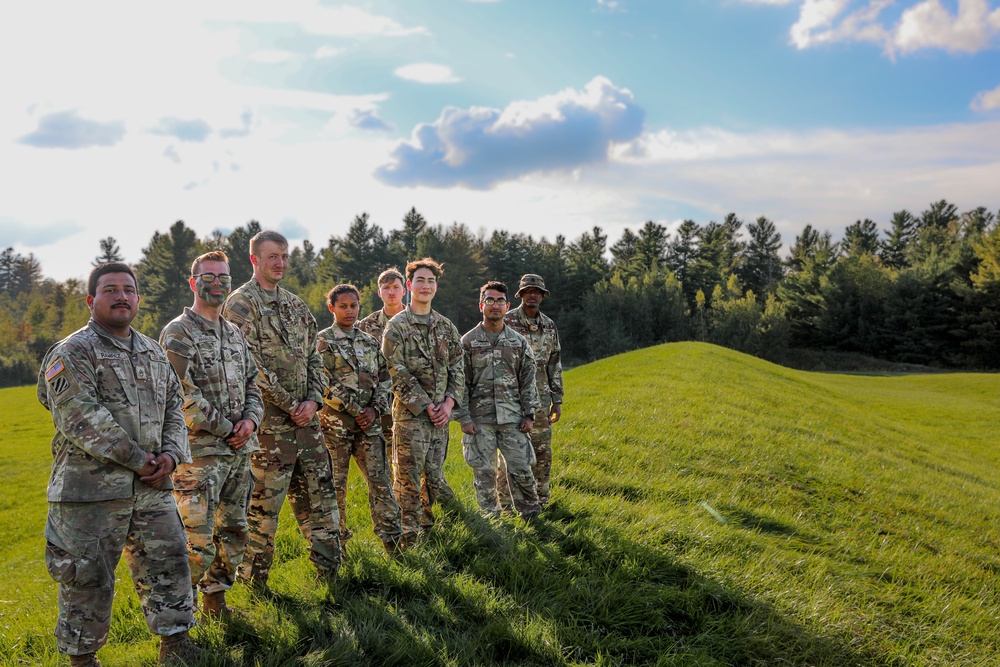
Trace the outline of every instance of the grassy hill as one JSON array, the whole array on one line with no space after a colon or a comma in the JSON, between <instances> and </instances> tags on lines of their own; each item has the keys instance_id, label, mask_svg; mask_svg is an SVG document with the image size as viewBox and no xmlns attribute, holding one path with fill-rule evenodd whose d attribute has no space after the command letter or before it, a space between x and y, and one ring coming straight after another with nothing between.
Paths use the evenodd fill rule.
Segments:
<instances>
[{"instance_id":1,"label":"grassy hill","mask_svg":"<svg viewBox=\"0 0 1000 667\"><path fill-rule=\"evenodd\" d=\"M348 519L356 533L336 591L314 583L301 539L286 515L279 533L274 600L251 600L239 585L232 594L236 606L250 611L250 621L200 626L195 635L217 652L212 665L503 664L572 665L991 665L1000 662L996 628L1000 612L1000 376L980 374L877 376L808 373L790 370L714 346L683 342L630 353L568 371L564 421L556 426L553 504L542 522L526 526L512 518L489 522L475 513L470 474L462 460L455 427L447 472L462 506L445 512L429 538L397 563L379 556L356 469L351 472ZM0 453L0 564L0 664L60 664L54 646L55 590L42 561L50 424L28 388L0 390L0 429L8 438ZM111 644L99 654L106 665L154 664L155 652L122 567Z\"/></svg>"}]
</instances>

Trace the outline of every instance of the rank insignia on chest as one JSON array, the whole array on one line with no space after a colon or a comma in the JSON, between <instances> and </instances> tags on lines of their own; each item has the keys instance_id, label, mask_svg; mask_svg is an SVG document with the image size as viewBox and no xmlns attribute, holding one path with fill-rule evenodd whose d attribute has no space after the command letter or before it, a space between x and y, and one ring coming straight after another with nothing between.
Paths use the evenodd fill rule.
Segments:
<instances>
[{"instance_id":1,"label":"rank insignia on chest","mask_svg":"<svg viewBox=\"0 0 1000 667\"><path fill-rule=\"evenodd\" d=\"M141 366L136 368L136 378L140 380L146 380L147 376L145 367Z\"/></svg>"}]
</instances>

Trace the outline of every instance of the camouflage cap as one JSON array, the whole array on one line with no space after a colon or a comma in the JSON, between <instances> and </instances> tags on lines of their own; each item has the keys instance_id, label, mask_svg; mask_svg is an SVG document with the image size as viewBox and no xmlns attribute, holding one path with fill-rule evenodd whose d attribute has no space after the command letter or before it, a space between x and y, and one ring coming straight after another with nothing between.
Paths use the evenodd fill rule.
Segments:
<instances>
[{"instance_id":1,"label":"camouflage cap","mask_svg":"<svg viewBox=\"0 0 1000 667\"><path fill-rule=\"evenodd\" d=\"M520 297L523 290L533 287L541 290L543 294L547 296L549 293L545 286L543 278L539 275L535 274L526 274L521 277L518 290L515 294L515 297Z\"/></svg>"}]
</instances>

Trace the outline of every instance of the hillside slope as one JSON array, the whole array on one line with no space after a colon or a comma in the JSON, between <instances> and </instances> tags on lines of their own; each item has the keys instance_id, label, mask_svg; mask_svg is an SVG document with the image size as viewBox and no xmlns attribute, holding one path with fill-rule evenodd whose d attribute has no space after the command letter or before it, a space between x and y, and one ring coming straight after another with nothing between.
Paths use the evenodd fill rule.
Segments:
<instances>
[{"instance_id":1,"label":"hillside slope","mask_svg":"<svg viewBox=\"0 0 1000 667\"><path fill-rule=\"evenodd\" d=\"M210 664L438 664L889 665L988 665L1000 662L996 625L1000 615L1000 446L1000 375L966 374L879 377L799 372L707 344L679 343L645 349L567 371L564 419L555 429L554 500L542 522L526 526L511 517L489 522L478 516L456 425L447 470L461 506L441 512L441 523L421 545L398 562L385 562L370 531L364 492L353 467L348 502L354 537L337 592L314 584L303 541L289 516L283 516L272 583L281 594L276 600L252 600L240 585L232 593L236 606L250 610L253 628L199 627L198 639L224 657ZM0 664L61 664L54 648L55 585L46 577L42 555L50 423L28 388L0 390L0 429L9 440L0 450L0 529L6 538L0 543ZM111 644L100 653L105 665L153 664L155 651L128 586L120 586Z\"/></svg>"},{"instance_id":2,"label":"hillside slope","mask_svg":"<svg viewBox=\"0 0 1000 667\"><path fill-rule=\"evenodd\" d=\"M995 626L1000 607L996 574L1000 568L1000 376L980 374L875 377L797 372L715 346L681 342L635 352L583 366L572 373L566 413L574 415L559 433L562 487L586 493L579 502L603 504L608 493L622 499L618 517L640 541L665 548L686 563L817 628L838 629L851 643L886 659L923 664L994 664L998 659ZM724 526L699 504L703 500L729 522Z\"/></svg>"}]
</instances>

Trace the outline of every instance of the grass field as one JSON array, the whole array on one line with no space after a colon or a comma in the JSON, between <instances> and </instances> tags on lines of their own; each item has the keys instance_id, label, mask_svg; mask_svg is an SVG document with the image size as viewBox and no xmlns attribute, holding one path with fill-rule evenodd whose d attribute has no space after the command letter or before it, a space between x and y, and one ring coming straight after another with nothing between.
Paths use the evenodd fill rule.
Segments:
<instances>
[{"instance_id":1,"label":"grass field","mask_svg":"<svg viewBox=\"0 0 1000 667\"><path fill-rule=\"evenodd\" d=\"M279 533L274 599L254 600L238 585L230 597L250 620L199 626L194 635L215 653L204 665L625 665L999 665L1000 584L1000 376L981 374L871 376L797 372L707 344L680 343L643 350L576 368L566 374L567 403L554 437L554 500L543 521L527 526L512 518L489 521L475 513L470 474L462 460L455 427L447 472L462 506L445 513L427 540L396 563L379 555L356 470L352 470L348 520L356 532L336 591L314 582L303 542L286 514ZM8 435L0 453L0 665L61 665L52 636L56 593L42 559L51 424L29 388L0 390L0 431ZM105 666L154 664L156 643L147 633L126 573L121 567L111 643L99 653Z\"/></svg>"}]
</instances>

